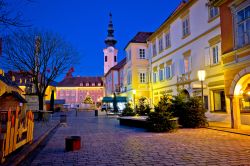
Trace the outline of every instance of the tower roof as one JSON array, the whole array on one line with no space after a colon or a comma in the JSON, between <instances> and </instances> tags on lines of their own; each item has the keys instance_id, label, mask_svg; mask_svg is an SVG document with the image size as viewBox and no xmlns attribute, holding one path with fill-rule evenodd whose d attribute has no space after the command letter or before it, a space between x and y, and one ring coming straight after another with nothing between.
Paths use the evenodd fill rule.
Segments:
<instances>
[{"instance_id":1,"label":"tower roof","mask_svg":"<svg viewBox=\"0 0 250 166\"><path fill-rule=\"evenodd\" d=\"M110 12L109 17L110 15L110 20L108 26L108 34L105 40L105 43L107 47L111 46L115 46L115 45L117 42L115 38L114 37L114 32L112 19L112 15Z\"/></svg>"}]
</instances>

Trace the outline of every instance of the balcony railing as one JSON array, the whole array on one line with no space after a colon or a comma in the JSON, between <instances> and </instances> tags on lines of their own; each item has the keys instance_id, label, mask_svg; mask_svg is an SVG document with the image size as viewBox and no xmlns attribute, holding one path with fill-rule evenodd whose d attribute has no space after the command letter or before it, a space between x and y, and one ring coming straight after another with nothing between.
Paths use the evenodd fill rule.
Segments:
<instances>
[{"instance_id":1,"label":"balcony railing","mask_svg":"<svg viewBox=\"0 0 250 166\"><path fill-rule=\"evenodd\" d=\"M186 84L190 82L191 80L191 71L184 74L180 74L182 75L177 76L177 84Z\"/></svg>"}]
</instances>

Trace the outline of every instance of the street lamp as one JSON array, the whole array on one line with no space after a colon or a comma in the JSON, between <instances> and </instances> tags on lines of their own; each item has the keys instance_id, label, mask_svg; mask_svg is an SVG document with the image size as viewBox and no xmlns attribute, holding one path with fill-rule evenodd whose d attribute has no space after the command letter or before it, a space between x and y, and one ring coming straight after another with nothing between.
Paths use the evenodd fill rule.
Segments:
<instances>
[{"instance_id":1,"label":"street lamp","mask_svg":"<svg viewBox=\"0 0 250 166\"><path fill-rule=\"evenodd\" d=\"M131 91L133 92L133 96L134 108L135 110L135 100L136 90Z\"/></svg>"},{"instance_id":2,"label":"street lamp","mask_svg":"<svg viewBox=\"0 0 250 166\"><path fill-rule=\"evenodd\" d=\"M206 74L205 70L199 70L198 73L198 77L200 82L201 80L201 85L202 99L202 108L204 108L203 97L204 99L203 92L203 83L205 79Z\"/></svg>"}]
</instances>

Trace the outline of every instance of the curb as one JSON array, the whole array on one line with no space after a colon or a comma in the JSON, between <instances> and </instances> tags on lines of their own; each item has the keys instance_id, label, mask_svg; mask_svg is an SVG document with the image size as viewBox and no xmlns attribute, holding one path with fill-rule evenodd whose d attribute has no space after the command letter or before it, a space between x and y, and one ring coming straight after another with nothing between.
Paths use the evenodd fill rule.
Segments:
<instances>
[{"instance_id":1,"label":"curb","mask_svg":"<svg viewBox=\"0 0 250 166\"><path fill-rule=\"evenodd\" d=\"M224 132L235 134L246 136L250 136L250 134L241 133L239 132L229 131L221 129L214 128L210 127L207 127L207 129L219 131Z\"/></svg>"},{"instance_id":2,"label":"curb","mask_svg":"<svg viewBox=\"0 0 250 166\"><path fill-rule=\"evenodd\" d=\"M15 166L18 165L27 158L29 154L30 154L45 140L51 132L59 126L60 122L58 122L55 126L48 130L47 132L37 139L32 143L31 144L31 145L26 148L19 154L15 155L12 161L9 161L3 164L3 166L11 165Z\"/></svg>"}]
</instances>

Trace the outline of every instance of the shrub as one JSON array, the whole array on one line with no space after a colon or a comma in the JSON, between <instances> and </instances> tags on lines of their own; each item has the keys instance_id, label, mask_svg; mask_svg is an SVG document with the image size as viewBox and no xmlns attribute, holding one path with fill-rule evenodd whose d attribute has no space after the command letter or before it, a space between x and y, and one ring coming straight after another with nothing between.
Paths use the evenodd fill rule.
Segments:
<instances>
[{"instance_id":1,"label":"shrub","mask_svg":"<svg viewBox=\"0 0 250 166\"><path fill-rule=\"evenodd\" d=\"M187 100L186 100L181 96L175 96L173 100L172 101L172 109L173 111L175 116L179 117L179 124L186 128L192 128L205 127L207 124L207 120L205 114L206 110L202 108L201 101L201 99L197 97L191 97Z\"/></svg>"},{"instance_id":2,"label":"shrub","mask_svg":"<svg viewBox=\"0 0 250 166\"><path fill-rule=\"evenodd\" d=\"M158 132L169 132L175 130L178 126L179 125L175 122L176 121L170 120L174 118L173 114L170 108L171 108L171 100L169 96L165 95L163 95L163 96L159 102L158 105L155 106L155 112L150 112L147 120L148 122L148 129L149 131Z\"/></svg>"},{"instance_id":3,"label":"shrub","mask_svg":"<svg viewBox=\"0 0 250 166\"><path fill-rule=\"evenodd\" d=\"M173 121L170 120L173 118L173 117L171 113L169 112L150 112L147 120L148 124L148 131L157 132L169 132L175 130L177 128L177 124Z\"/></svg>"},{"instance_id":4,"label":"shrub","mask_svg":"<svg viewBox=\"0 0 250 166\"><path fill-rule=\"evenodd\" d=\"M135 113L131 107L131 104L129 103L128 102L125 106L124 110L122 112L122 116L134 116L135 114Z\"/></svg>"},{"instance_id":5,"label":"shrub","mask_svg":"<svg viewBox=\"0 0 250 166\"><path fill-rule=\"evenodd\" d=\"M149 114L150 112L150 107L148 102L146 98L145 97L141 97L139 100L139 103L137 107L136 105L136 113L139 115L144 116Z\"/></svg>"}]
</instances>

